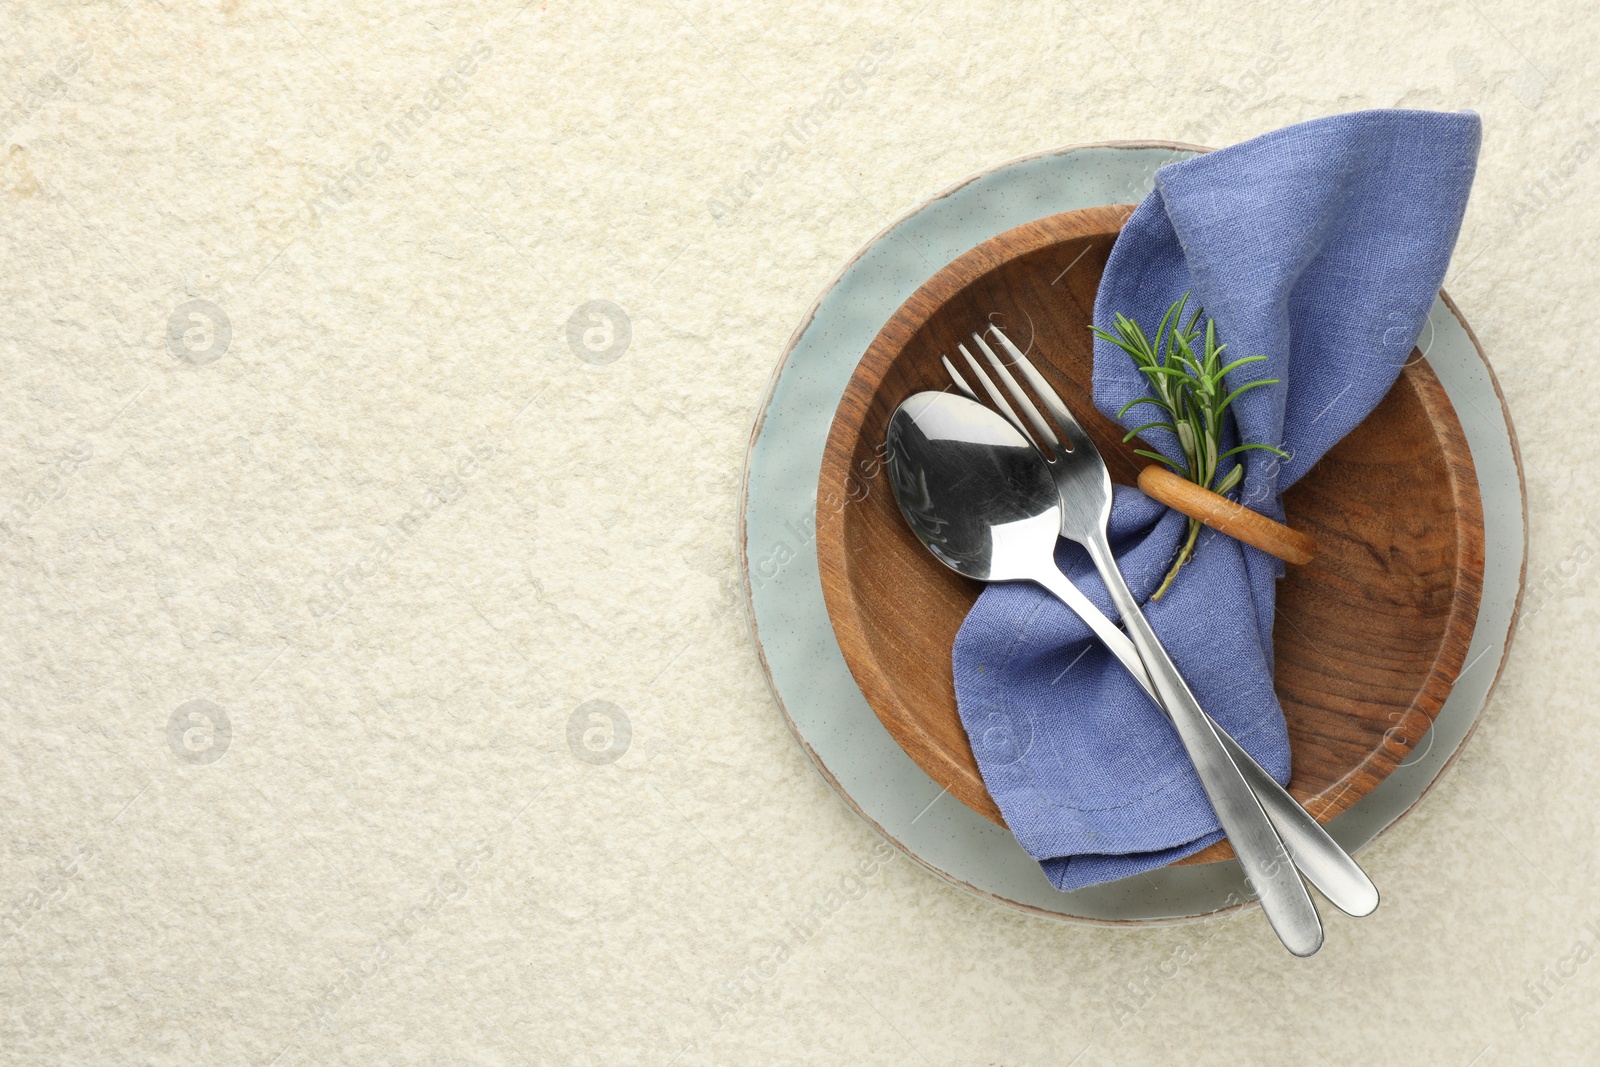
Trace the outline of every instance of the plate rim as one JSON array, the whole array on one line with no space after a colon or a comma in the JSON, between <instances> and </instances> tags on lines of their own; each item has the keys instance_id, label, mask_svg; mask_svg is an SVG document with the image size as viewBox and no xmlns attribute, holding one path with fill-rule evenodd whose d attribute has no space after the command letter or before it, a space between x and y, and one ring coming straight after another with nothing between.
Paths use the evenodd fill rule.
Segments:
<instances>
[{"instance_id":1,"label":"plate rim","mask_svg":"<svg viewBox=\"0 0 1600 1067\"><path fill-rule=\"evenodd\" d=\"M735 535L741 590L741 606L765 683L788 729L842 804L902 853L942 881L1008 909L1062 922L1120 928L1186 924L1259 906L1258 900L1243 900L1196 914L1135 918L1114 918L1076 915L1001 896L933 865L881 825L846 789L799 728L775 682L757 619L749 564L748 521L751 493L752 460L781 378L803 336L810 329L822 305L862 257L905 222L984 177L1038 159L1090 149L1157 149L1201 154L1213 150L1205 145L1162 139L1117 139L1072 143L1015 156L970 173L899 212L864 241L819 290L791 332L770 372L745 442ZM1437 294L1468 339L1493 389L1515 472L1521 531L1516 587L1498 663L1462 737L1418 795L1352 852L1368 847L1408 817L1441 783L1475 734L1501 680L1519 627L1526 588L1529 522L1525 471L1516 431L1502 387L1475 331L1443 287ZM1460 670L1456 684L1474 663L1470 662Z\"/></svg>"}]
</instances>

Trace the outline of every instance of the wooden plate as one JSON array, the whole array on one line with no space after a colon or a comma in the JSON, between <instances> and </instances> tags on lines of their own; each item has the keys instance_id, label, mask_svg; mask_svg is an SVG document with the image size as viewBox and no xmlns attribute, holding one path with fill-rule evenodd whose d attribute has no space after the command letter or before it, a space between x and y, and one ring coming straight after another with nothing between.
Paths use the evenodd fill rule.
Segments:
<instances>
[{"instance_id":1,"label":"wooden plate","mask_svg":"<svg viewBox=\"0 0 1600 1067\"><path fill-rule=\"evenodd\" d=\"M1065 212L1011 229L961 255L918 289L879 331L848 384L829 433L818 485L817 554L827 610L847 664L872 709L897 742L928 775L968 807L1004 825L985 787L958 716L951 670L952 639L982 587L944 568L912 537L879 473L886 421L899 402L915 391L948 386L937 358L992 316L1017 338L1033 337L1043 371L1083 422L1107 460L1113 480L1132 485L1145 462L1091 403L1092 348L1088 329L1098 282L1113 242L1132 204ZM1289 522L1315 535L1322 552L1309 566L1288 569L1277 595L1276 688L1287 719L1292 755L1290 792L1324 823L1358 802L1400 764L1432 723L1462 668L1477 615L1484 568L1483 513L1470 451L1447 394L1421 354L1415 352L1391 391L1364 423L1326 455L1284 498ZM1225 840L1182 862L1213 862L1233 855Z\"/></svg>"}]
</instances>

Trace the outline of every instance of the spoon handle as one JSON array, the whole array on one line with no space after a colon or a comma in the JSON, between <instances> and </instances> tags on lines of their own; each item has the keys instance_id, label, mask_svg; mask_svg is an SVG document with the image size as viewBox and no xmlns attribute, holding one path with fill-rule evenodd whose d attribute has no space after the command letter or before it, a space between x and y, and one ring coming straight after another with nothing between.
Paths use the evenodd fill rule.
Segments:
<instances>
[{"instance_id":1,"label":"spoon handle","mask_svg":"<svg viewBox=\"0 0 1600 1067\"><path fill-rule=\"evenodd\" d=\"M1207 718L1264 809L1296 866L1336 907L1355 918L1371 914L1379 904L1379 891L1364 871L1332 837L1240 744L1208 714ZM1162 706L1133 642L1063 574L1053 568L1036 580L1082 619L1158 705Z\"/></svg>"},{"instance_id":2,"label":"spoon handle","mask_svg":"<svg viewBox=\"0 0 1600 1067\"><path fill-rule=\"evenodd\" d=\"M1290 951L1301 957L1315 954L1323 942L1322 925L1303 882L1260 804L1154 632L1121 575L1103 532L1083 541L1100 574L1147 671L1158 698L1172 720L1222 826L1275 932Z\"/></svg>"}]
</instances>

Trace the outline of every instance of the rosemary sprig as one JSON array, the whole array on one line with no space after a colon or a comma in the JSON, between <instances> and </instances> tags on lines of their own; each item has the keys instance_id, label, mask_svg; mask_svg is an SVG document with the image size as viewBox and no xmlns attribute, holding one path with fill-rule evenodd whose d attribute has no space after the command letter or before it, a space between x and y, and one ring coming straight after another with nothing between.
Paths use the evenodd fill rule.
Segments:
<instances>
[{"instance_id":1,"label":"rosemary sprig","mask_svg":"<svg viewBox=\"0 0 1600 1067\"><path fill-rule=\"evenodd\" d=\"M1093 334L1124 350L1146 377L1154 396L1133 399L1117 413L1118 420L1130 409L1143 403L1157 406L1166 417L1140 426L1124 435L1124 442L1153 427L1169 430L1177 437L1184 457L1183 463L1152 451L1137 448L1136 453L1162 463L1194 483L1223 495L1231 491L1243 477L1243 467L1237 463L1213 486L1220 463L1232 456L1253 449L1267 450L1287 459L1289 454L1271 444L1247 443L1219 452L1227 409L1240 395L1259 386L1278 384L1278 379L1259 379L1227 392L1224 377L1237 368L1266 359L1264 355L1245 356L1224 365L1220 356L1226 346L1217 342L1216 321L1206 318L1202 353L1197 355L1194 347L1200 335L1196 325L1203 311L1198 306L1184 324L1182 315L1190 294L1186 292L1170 306L1160 322L1153 344L1138 323L1117 312L1114 318L1115 335L1092 325ZM1192 556L1202 524L1191 517L1185 543L1152 599L1160 599L1180 569Z\"/></svg>"}]
</instances>

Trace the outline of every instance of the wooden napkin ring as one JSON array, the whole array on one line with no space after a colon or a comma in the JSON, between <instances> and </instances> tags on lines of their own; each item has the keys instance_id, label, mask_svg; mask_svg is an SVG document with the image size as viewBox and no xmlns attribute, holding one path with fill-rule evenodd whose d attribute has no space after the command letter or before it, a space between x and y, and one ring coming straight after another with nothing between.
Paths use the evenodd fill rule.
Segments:
<instances>
[{"instance_id":1,"label":"wooden napkin ring","mask_svg":"<svg viewBox=\"0 0 1600 1067\"><path fill-rule=\"evenodd\" d=\"M1152 498L1212 528L1292 564L1305 564L1315 557L1318 549L1315 539L1309 535L1289 528L1223 496L1204 488L1158 465L1150 465L1141 470L1138 479L1139 488Z\"/></svg>"}]
</instances>

